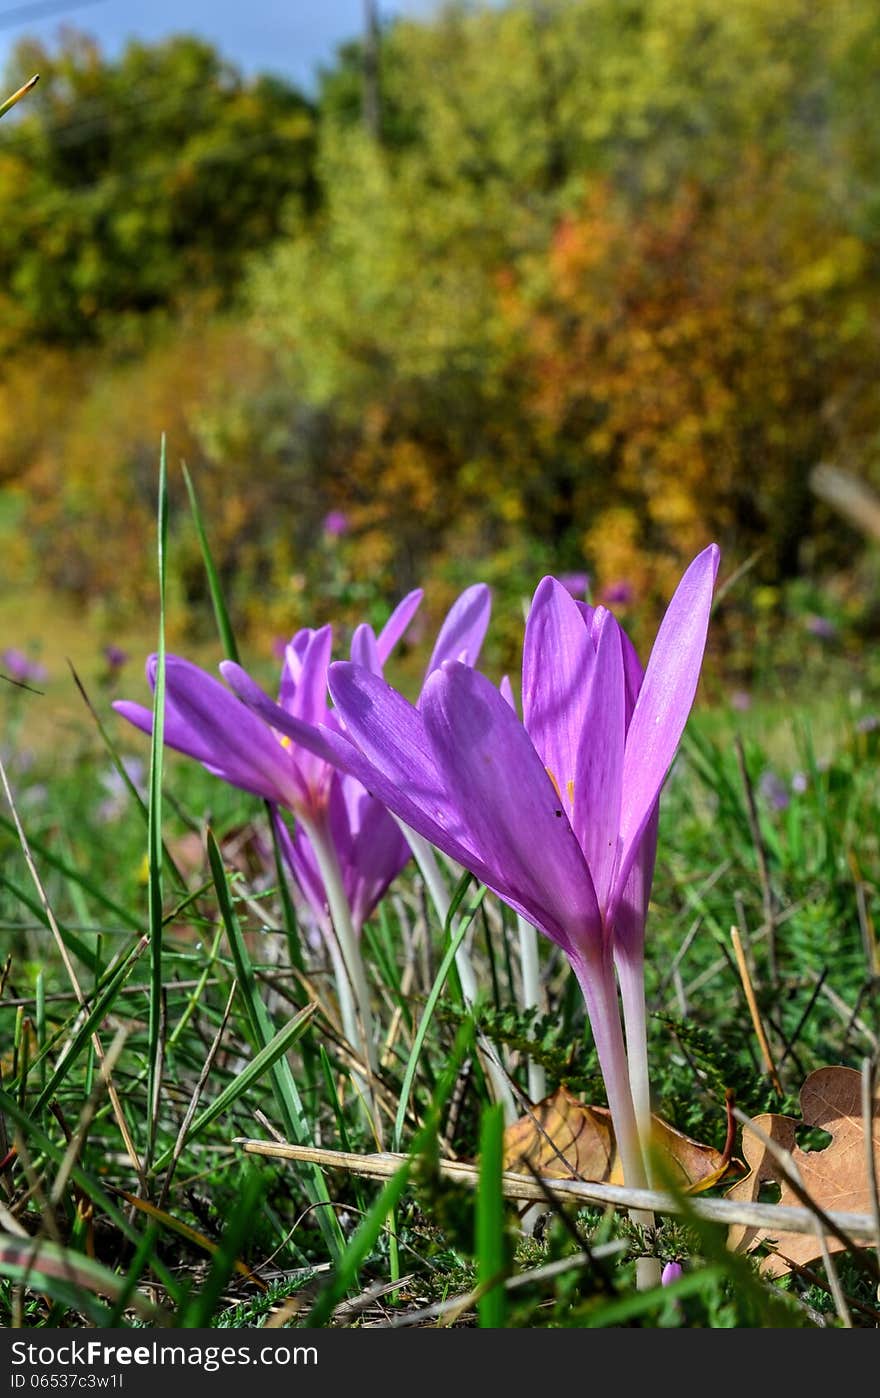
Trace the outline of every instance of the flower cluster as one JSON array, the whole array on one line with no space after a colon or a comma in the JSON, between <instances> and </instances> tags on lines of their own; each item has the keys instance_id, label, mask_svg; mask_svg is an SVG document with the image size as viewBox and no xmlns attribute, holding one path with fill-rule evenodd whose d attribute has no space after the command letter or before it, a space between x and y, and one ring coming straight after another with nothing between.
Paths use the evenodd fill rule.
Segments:
<instances>
[{"instance_id":1,"label":"flower cluster","mask_svg":"<svg viewBox=\"0 0 880 1398\"><path fill-rule=\"evenodd\" d=\"M331 664L331 629L300 631L285 649L279 698L273 701L237 663L220 665L227 687L180 657L167 658L165 742L199 760L214 774L270 802L284 853L304 899L323 929L332 921L352 983L358 979L351 942L408 857L402 824L470 871L565 952L584 994L628 1183L644 1185L650 1116L643 984L645 926L656 851L659 797L697 691L719 558L713 544L692 562L675 590L644 670L625 631L607 608L580 601L567 583L547 576L535 591L525 628L520 719L509 682L498 688L475 668L489 617L489 591L477 584L454 605L438 637L418 700L414 705L384 680L383 666L414 616L422 594L405 597L378 636L365 624L353 636L350 661ZM121 701L115 708L146 732L153 726L149 710ZM291 833L278 810L293 813L297 828ZM147 672L155 683L155 657Z\"/></svg>"}]
</instances>

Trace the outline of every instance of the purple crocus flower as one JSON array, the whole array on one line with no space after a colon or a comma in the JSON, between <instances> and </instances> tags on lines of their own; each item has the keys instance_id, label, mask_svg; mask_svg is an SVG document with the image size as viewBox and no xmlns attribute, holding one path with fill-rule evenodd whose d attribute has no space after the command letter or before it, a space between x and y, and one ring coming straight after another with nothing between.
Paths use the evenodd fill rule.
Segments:
<instances>
[{"instance_id":1,"label":"purple crocus flower","mask_svg":"<svg viewBox=\"0 0 880 1398\"><path fill-rule=\"evenodd\" d=\"M329 649L321 661L322 697L303 711L297 711L295 678L282 684L279 704L275 704L238 664L224 661L220 669L232 689L264 722L265 732L282 735L281 748L312 773L313 785L319 788L328 831L339 861L356 933L408 859L410 851L406 840L384 805L370 796L357 778L337 770L334 754L316 756L302 736L321 746L324 731L341 732L338 716L328 709L326 673ZM429 675L450 657L470 665L475 664L489 621L491 599L488 587L479 583L465 590L452 606L441 627L426 671ZM301 818L297 833L291 837L283 825L282 848L297 882L315 915L326 918L326 903L310 830L315 816L289 799L273 803L285 805ZM421 601L422 590L415 590L402 600L379 635L366 623L355 629L351 650L352 660L380 678L387 659L409 625ZM284 725L293 719L301 738L292 738ZM289 654L285 673L290 676L294 657ZM238 713L253 721L252 715L238 704Z\"/></svg>"},{"instance_id":2,"label":"purple crocus flower","mask_svg":"<svg viewBox=\"0 0 880 1398\"><path fill-rule=\"evenodd\" d=\"M558 580L573 597L580 599L586 597L589 592L591 581L589 574L585 572L573 572L559 575Z\"/></svg>"},{"instance_id":3,"label":"purple crocus flower","mask_svg":"<svg viewBox=\"0 0 880 1398\"><path fill-rule=\"evenodd\" d=\"M341 778L334 765L270 727L247 708L216 679L180 656L166 656L165 744L198 760L214 775L296 815L297 831L293 837L283 827L282 848L310 906L320 907L319 925L336 933L328 943L335 970L344 1024L350 1040L360 1043L366 1060L372 1063L368 985L356 940L374 890L379 897L410 855L392 816L352 778ZM300 630L285 648L278 711L309 728L338 723L328 706L327 672L331 653L332 629ZM405 630L422 597L418 591L403 599L374 643L382 663ZM152 733L152 711L129 701L116 701L114 708L142 731ZM371 854L382 855L382 867L368 876L362 864ZM147 664L147 679L154 689L158 658L151 656ZM354 911L346 896L348 886L358 894Z\"/></svg>"},{"instance_id":4,"label":"purple crocus flower","mask_svg":"<svg viewBox=\"0 0 880 1398\"><path fill-rule=\"evenodd\" d=\"M111 643L104 647L103 654L109 670L114 673L121 669L129 661L129 656L127 652L115 644Z\"/></svg>"},{"instance_id":5,"label":"purple crocus flower","mask_svg":"<svg viewBox=\"0 0 880 1398\"><path fill-rule=\"evenodd\" d=\"M665 1286L670 1285L681 1278L683 1274L683 1268L681 1264L675 1261L666 1263L661 1274L661 1284Z\"/></svg>"},{"instance_id":6,"label":"purple crocus flower","mask_svg":"<svg viewBox=\"0 0 880 1398\"><path fill-rule=\"evenodd\" d=\"M761 775L758 785L759 794L764 802L774 811L781 812L787 809L790 804L790 790L776 772L768 768Z\"/></svg>"},{"instance_id":7,"label":"purple crocus flower","mask_svg":"<svg viewBox=\"0 0 880 1398\"><path fill-rule=\"evenodd\" d=\"M325 728L319 736L295 720L259 711L277 728L357 777L398 817L474 874L564 950L584 992L628 1183L639 1185L646 1179L617 1001L615 962L621 985L639 1117L645 1130L651 1115L647 1092L643 976L644 928L655 854L658 798L697 690L719 554L714 544L697 557L686 571L667 610L644 674L631 644L611 613L576 601L556 579L546 577L537 588L526 627L523 664L523 721L489 680L459 660L446 660L430 674L415 708L369 667L352 663L331 666L329 685L345 730Z\"/></svg>"},{"instance_id":8,"label":"purple crocus flower","mask_svg":"<svg viewBox=\"0 0 880 1398\"><path fill-rule=\"evenodd\" d=\"M837 625L830 619L817 614L810 614L805 621L806 629L811 635L821 640L832 640L837 636L838 630Z\"/></svg>"},{"instance_id":9,"label":"purple crocus flower","mask_svg":"<svg viewBox=\"0 0 880 1398\"><path fill-rule=\"evenodd\" d=\"M307 837L317 831L352 847L360 835L364 847L388 844L373 833L372 822L396 832L394 823L380 804L372 801L372 814L364 810L355 790L341 799L334 786L335 766L275 731L241 704L218 680L181 656L166 656L165 743L198 760L211 772L231 784L292 812L300 820ZM278 710L308 726L338 724L328 705L327 676L332 640L332 627L300 630L285 647ZM417 591L404 599L374 642L380 665L387 658L422 599ZM152 733L152 712L139 704L119 699L112 707L147 734ZM147 680L154 689L158 658L151 656L147 663ZM342 829L345 813L354 815L356 822L343 839ZM252 680L247 683L262 694Z\"/></svg>"},{"instance_id":10,"label":"purple crocus flower","mask_svg":"<svg viewBox=\"0 0 880 1398\"><path fill-rule=\"evenodd\" d=\"M342 510L334 509L326 514L323 521L323 530L326 535L332 538L340 538L349 531L349 522L348 517Z\"/></svg>"},{"instance_id":11,"label":"purple crocus flower","mask_svg":"<svg viewBox=\"0 0 880 1398\"><path fill-rule=\"evenodd\" d=\"M620 579L603 588L602 601L607 605L629 606L633 600L634 594L632 585L627 579Z\"/></svg>"},{"instance_id":12,"label":"purple crocus flower","mask_svg":"<svg viewBox=\"0 0 880 1398\"><path fill-rule=\"evenodd\" d=\"M9 679L22 684L44 682L48 677L45 667L38 662L32 660L19 648L12 647L3 651L0 655L0 667Z\"/></svg>"},{"instance_id":13,"label":"purple crocus flower","mask_svg":"<svg viewBox=\"0 0 880 1398\"><path fill-rule=\"evenodd\" d=\"M277 705L239 666L227 661L220 668L236 694L194 664L177 655L166 656L165 744L199 760L212 774L295 814L298 833L282 839L282 847L310 905L316 909L319 897L314 870L323 884L322 923L326 925L326 904L341 946L342 956L356 996L362 1025L368 1022L368 992L356 942L357 930L409 856L408 845L384 805L371 797L354 776L342 777L333 756L320 752L325 732L342 733L338 717L328 706L327 676L332 639L331 627L299 631L286 647ZM467 657L480 644L487 625L490 602L488 587L468 588L450 610L436 643L432 666L449 656ZM423 593L417 589L402 600L378 635L369 627L358 627L352 652L378 675L418 609ZM152 712L141 705L121 700L112 707L144 732L152 733ZM157 658L151 655L147 664L147 681L155 688ZM369 875L364 865L371 854L381 857L381 865ZM301 737L289 736L292 725ZM354 905L345 896L351 889Z\"/></svg>"}]
</instances>

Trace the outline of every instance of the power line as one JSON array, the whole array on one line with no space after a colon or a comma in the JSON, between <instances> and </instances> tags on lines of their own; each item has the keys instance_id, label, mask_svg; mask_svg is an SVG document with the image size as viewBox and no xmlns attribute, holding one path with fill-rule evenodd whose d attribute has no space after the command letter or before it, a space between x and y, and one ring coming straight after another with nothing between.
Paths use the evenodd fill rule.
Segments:
<instances>
[{"instance_id":1,"label":"power line","mask_svg":"<svg viewBox=\"0 0 880 1398\"><path fill-rule=\"evenodd\" d=\"M69 0L32 0L32 3L19 5L0 12L0 29L12 28L36 20L65 14L81 8L104 2L101 0L75 0L72 5Z\"/></svg>"},{"instance_id":2,"label":"power line","mask_svg":"<svg viewBox=\"0 0 880 1398\"><path fill-rule=\"evenodd\" d=\"M140 91L127 100L118 100L117 94L108 93L108 99L93 97L77 104L74 116L68 120L41 124L39 129L34 129L35 112L31 112L29 125L10 125L2 133L13 144L20 148L22 144L41 145L46 139L55 140L60 145L70 144L86 135L96 134L144 108L152 107L159 112L166 108L172 110L180 105L182 98L202 92L207 97L227 101L232 97L249 93L252 84L233 68L228 69L233 82L223 87L224 70L228 65L221 59L221 69L216 86L201 77L170 90L167 75L159 75L139 81ZM289 92L309 109L313 106L297 87L290 83Z\"/></svg>"}]
</instances>

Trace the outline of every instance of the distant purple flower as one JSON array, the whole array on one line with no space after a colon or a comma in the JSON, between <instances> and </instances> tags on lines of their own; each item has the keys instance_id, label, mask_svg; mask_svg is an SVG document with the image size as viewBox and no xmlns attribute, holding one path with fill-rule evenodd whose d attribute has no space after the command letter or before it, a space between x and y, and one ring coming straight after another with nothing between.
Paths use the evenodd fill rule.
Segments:
<instances>
[{"instance_id":1,"label":"distant purple flower","mask_svg":"<svg viewBox=\"0 0 880 1398\"><path fill-rule=\"evenodd\" d=\"M669 1285L678 1280L683 1276L683 1268L680 1263L674 1261L666 1264L662 1270L661 1279L661 1284L665 1286Z\"/></svg>"},{"instance_id":2,"label":"distant purple flower","mask_svg":"<svg viewBox=\"0 0 880 1398\"><path fill-rule=\"evenodd\" d=\"M589 591L591 581L590 575L585 572L573 572L558 575L558 580L572 596L578 599L585 599Z\"/></svg>"},{"instance_id":3,"label":"distant purple flower","mask_svg":"<svg viewBox=\"0 0 880 1398\"><path fill-rule=\"evenodd\" d=\"M746 712L751 708L752 702L752 697L748 690L742 689L736 689L731 692L730 697L730 703L732 708L739 712Z\"/></svg>"},{"instance_id":4,"label":"distant purple flower","mask_svg":"<svg viewBox=\"0 0 880 1398\"><path fill-rule=\"evenodd\" d=\"M869 734L875 731L880 725L880 718L876 715L870 714L863 717L856 722L855 727L856 731L861 734Z\"/></svg>"},{"instance_id":5,"label":"distant purple flower","mask_svg":"<svg viewBox=\"0 0 880 1398\"><path fill-rule=\"evenodd\" d=\"M807 774L802 771L796 771L793 775L791 781L791 788L792 792L798 795L804 794L809 788L809 780Z\"/></svg>"},{"instance_id":6,"label":"distant purple flower","mask_svg":"<svg viewBox=\"0 0 880 1398\"><path fill-rule=\"evenodd\" d=\"M610 584L603 589L602 596L602 602L609 606L615 605L628 606L633 601L634 591L631 583L625 579L621 579Z\"/></svg>"},{"instance_id":7,"label":"distant purple flower","mask_svg":"<svg viewBox=\"0 0 880 1398\"><path fill-rule=\"evenodd\" d=\"M805 625L808 632L813 636L822 640L833 640L837 635L839 627L830 619L817 614L812 614L806 618Z\"/></svg>"},{"instance_id":8,"label":"distant purple flower","mask_svg":"<svg viewBox=\"0 0 880 1398\"><path fill-rule=\"evenodd\" d=\"M128 786L116 767L111 767L99 775L100 782L106 793L104 800L99 803L96 814L100 822L105 824L118 818L123 812L130 797ZM124 769L129 779L138 791L142 798L146 798L145 768L142 760L136 757L127 757L122 759Z\"/></svg>"},{"instance_id":9,"label":"distant purple flower","mask_svg":"<svg viewBox=\"0 0 880 1398\"><path fill-rule=\"evenodd\" d=\"M759 794L767 806L776 811L783 811L788 808L790 801L789 789L773 769L767 769L762 773L758 784Z\"/></svg>"},{"instance_id":10,"label":"distant purple flower","mask_svg":"<svg viewBox=\"0 0 880 1398\"><path fill-rule=\"evenodd\" d=\"M526 628L523 661L523 723L497 688L468 664L448 659L430 674L414 708L369 666L349 663L331 666L330 687L345 729L307 730L303 723L256 709L279 729L359 778L393 813L484 882L565 950L584 993L628 1182L637 1185L645 1176L617 1002L614 965L620 979L633 1072L639 1083L638 1117L647 1131L649 1121L643 972L644 932L656 845L658 797L696 693L719 554L714 544L691 563L670 603L644 673L629 639L610 612L575 601L557 579L546 577L536 591Z\"/></svg>"},{"instance_id":11,"label":"distant purple flower","mask_svg":"<svg viewBox=\"0 0 880 1398\"><path fill-rule=\"evenodd\" d=\"M328 512L324 517L322 527L325 534L332 538L339 538L347 533L350 526L348 517L343 511L335 509Z\"/></svg>"},{"instance_id":12,"label":"distant purple flower","mask_svg":"<svg viewBox=\"0 0 880 1398\"><path fill-rule=\"evenodd\" d=\"M116 672L122 668L129 660L129 654L117 645L111 643L104 647L103 654L107 664L108 668L111 672Z\"/></svg>"},{"instance_id":13,"label":"distant purple flower","mask_svg":"<svg viewBox=\"0 0 880 1398\"><path fill-rule=\"evenodd\" d=\"M0 668L8 678L23 684L32 683L42 683L49 677L44 665L32 660L22 650L13 647L7 649L0 654Z\"/></svg>"}]
</instances>

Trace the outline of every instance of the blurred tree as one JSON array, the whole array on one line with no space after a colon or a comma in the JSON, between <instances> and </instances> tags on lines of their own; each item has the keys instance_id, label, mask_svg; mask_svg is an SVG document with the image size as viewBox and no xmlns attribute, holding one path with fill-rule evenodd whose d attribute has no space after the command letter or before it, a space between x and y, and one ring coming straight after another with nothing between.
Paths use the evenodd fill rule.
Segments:
<instances>
[{"instance_id":1,"label":"blurred tree","mask_svg":"<svg viewBox=\"0 0 880 1398\"><path fill-rule=\"evenodd\" d=\"M73 344L120 335L122 319L137 337L145 313L171 308L196 296L211 304L224 304L235 290L246 254L277 236L286 221L311 209L316 194L313 177L314 117L308 101L277 78L247 81L202 40L181 36L157 45L130 43L118 60L107 60L92 39L66 30L56 51L29 40L19 44L12 61L12 77L39 70L42 79L21 118L0 129L0 198L5 212L0 232L0 280L5 341L27 339Z\"/></svg>"},{"instance_id":2,"label":"blurred tree","mask_svg":"<svg viewBox=\"0 0 880 1398\"><path fill-rule=\"evenodd\" d=\"M878 338L876 176L867 172L880 132L867 55L878 51L880 13L866 0L832 8L795 0L627 0L524 0L501 7L449 6L430 24L400 23L385 35L383 95L406 137L378 148L357 129L351 57L324 85L318 175L323 193L320 214L308 228L276 246L251 279L257 329L280 354L302 397L357 434L349 485L365 561L406 577L427 557L517 558L550 549L558 568L589 562L606 581L628 571L644 590L665 587L663 575L712 533L744 553L761 540L768 577L796 572L814 517L808 470L822 455L866 451L868 470L876 460L880 413L874 365Z\"/></svg>"},{"instance_id":3,"label":"blurred tree","mask_svg":"<svg viewBox=\"0 0 880 1398\"><path fill-rule=\"evenodd\" d=\"M440 571L446 595L479 575L518 599L544 570L580 571L641 601L666 593L682 562L711 535L723 540L730 563L761 545L764 580L775 584L811 561L849 561L849 543L809 494L809 471L821 458L880 483L880 178L880 107L874 96L880 13L871 0L821 7L810 0L514 0L506 5L450 5L429 22L398 22L382 30L380 141L363 128L363 42L346 45L319 78L314 108L281 83L245 80L196 39L133 48L110 64L83 38L70 36L56 55L21 51L19 72L43 67L38 106L0 127L2 318L7 354L0 389L2 475L31 495L15 547L60 587L143 605L153 563L142 547L159 433L199 472L219 562L242 618L272 628L301 605L301 619L360 610ZM179 536L181 597L202 598L197 557ZM346 512L346 534L330 542L320 523L330 508Z\"/></svg>"}]
</instances>

